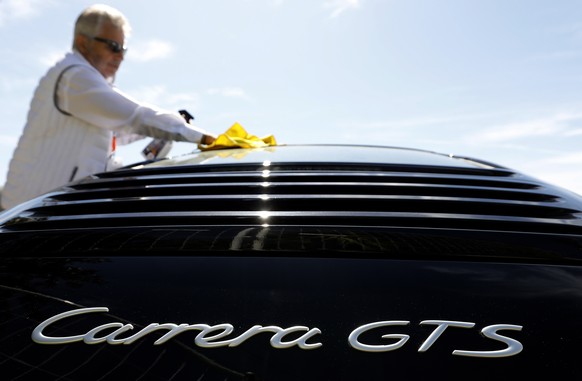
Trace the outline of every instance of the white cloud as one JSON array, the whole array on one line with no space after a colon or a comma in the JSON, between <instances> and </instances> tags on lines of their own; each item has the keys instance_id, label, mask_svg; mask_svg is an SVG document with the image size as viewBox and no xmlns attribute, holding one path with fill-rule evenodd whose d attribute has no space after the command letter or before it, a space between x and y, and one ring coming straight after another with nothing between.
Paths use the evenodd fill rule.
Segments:
<instances>
[{"instance_id":1,"label":"white cloud","mask_svg":"<svg viewBox=\"0 0 582 381\"><path fill-rule=\"evenodd\" d=\"M231 98L235 98L247 100L250 100L250 98L242 88L236 87L226 87L222 88L212 88L207 90L208 94L213 95L220 95L224 97Z\"/></svg>"},{"instance_id":2,"label":"white cloud","mask_svg":"<svg viewBox=\"0 0 582 381\"><path fill-rule=\"evenodd\" d=\"M548 182L573 191L582 195L582 171L579 170L582 166L582 152L567 152L558 154L542 155L537 159L527 160L521 163L521 170L525 173Z\"/></svg>"},{"instance_id":3,"label":"white cloud","mask_svg":"<svg viewBox=\"0 0 582 381\"><path fill-rule=\"evenodd\" d=\"M498 142L533 137L554 136L559 135L563 136L580 134L580 129L570 130L572 123L579 123L582 119L582 114L558 114L549 118L533 120L519 123L511 123L488 129L483 132L478 133L471 136L471 140L476 140L482 142Z\"/></svg>"},{"instance_id":4,"label":"white cloud","mask_svg":"<svg viewBox=\"0 0 582 381\"><path fill-rule=\"evenodd\" d=\"M560 155L546 159L547 162L553 164L562 164L575 165L580 166L577 168L582 168L582 152L578 152L574 153L571 153ZM582 173L582 171L578 171L578 173Z\"/></svg>"},{"instance_id":5,"label":"white cloud","mask_svg":"<svg viewBox=\"0 0 582 381\"><path fill-rule=\"evenodd\" d=\"M285 2L287 0L259 0L258 3L266 2L268 5L276 7L282 6ZM255 3L258 1L256 0L244 0L245 2L250 3Z\"/></svg>"},{"instance_id":6,"label":"white cloud","mask_svg":"<svg viewBox=\"0 0 582 381\"><path fill-rule=\"evenodd\" d=\"M59 60L65 55L66 50L64 49L59 51L55 50L50 52L48 52L44 54L39 57L39 60L42 65L47 67L51 67Z\"/></svg>"},{"instance_id":7,"label":"white cloud","mask_svg":"<svg viewBox=\"0 0 582 381\"><path fill-rule=\"evenodd\" d=\"M20 133L20 130L17 134L13 135L0 135L0 146L8 147L12 148L16 146L19 137L20 136L16 135Z\"/></svg>"},{"instance_id":8,"label":"white cloud","mask_svg":"<svg viewBox=\"0 0 582 381\"><path fill-rule=\"evenodd\" d=\"M177 111L180 109L186 109L190 111L197 107L200 102L200 96L196 93L192 92L186 93L181 93L168 91L166 86L157 86L143 87L131 92L126 92L129 94L139 94L139 98L136 97L139 101L147 103L173 111Z\"/></svg>"},{"instance_id":9,"label":"white cloud","mask_svg":"<svg viewBox=\"0 0 582 381\"><path fill-rule=\"evenodd\" d=\"M31 87L35 86L38 82L38 78L23 77L3 75L4 76L0 76L0 95L9 96L8 94L12 93L12 92L25 87Z\"/></svg>"},{"instance_id":10,"label":"white cloud","mask_svg":"<svg viewBox=\"0 0 582 381\"><path fill-rule=\"evenodd\" d=\"M505 141L517 139L534 136L545 136L554 135L562 131L565 128L551 120L539 120L529 122L508 124L498 127L473 135L471 139L483 142L492 142Z\"/></svg>"},{"instance_id":11,"label":"white cloud","mask_svg":"<svg viewBox=\"0 0 582 381\"><path fill-rule=\"evenodd\" d=\"M455 123L473 121L491 117L495 115L492 114L455 114L457 115L434 116L430 116L397 120L380 122L376 122L364 124L360 124L362 127L374 129L396 128L411 127L425 127L437 125L445 125Z\"/></svg>"},{"instance_id":12,"label":"white cloud","mask_svg":"<svg viewBox=\"0 0 582 381\"><path fill-rule=\"evenodd\" d=\"M0 26L4 25L9 20L28 18L36 16L42 13L42 10L48 6L53 4L54 2L50 0L0 0Z\"/></svg>"},{"instance_id":13,"label":"white cloud","mask_svg":"<svg viewBox=\"0 0 582 381\"><path fill-rule=\"evenodd\" d=\"M582 129L577 129L570 131L566 132L565 136L577 136L582 135Z\"/></svg>"},{"instance_id":14,"label":"white cloud","mask_svg":"<svg viewBox=\"0 0 582 381\"><path fill-rule=\"evenodd\" d=\"M361 0L328 0L324 2L324 8L331 9L330 17L333 18L337 17L342 13L348 10L353 9L359 8Z\"/></svg>"},{"instance_id":15,"label":"white cloud","mask_svg":"<svg viewBox=\"0 0 582 381\"><path fill-rule=\"evenodd\" d=\"M162 40L154 39L152 40L134 45L130 45L127 55L128 59L133 61L146 62L154 60L165 59L173 53L174 49L173 44Z\"/></svg>"}]
</instances>

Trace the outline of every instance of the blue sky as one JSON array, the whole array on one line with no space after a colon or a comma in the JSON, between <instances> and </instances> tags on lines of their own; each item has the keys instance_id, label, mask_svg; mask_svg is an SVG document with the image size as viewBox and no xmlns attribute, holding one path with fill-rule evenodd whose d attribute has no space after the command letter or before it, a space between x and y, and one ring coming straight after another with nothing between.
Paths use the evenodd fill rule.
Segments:
<instances>
[{"instance_id":1,"label":"blue sky","mask_svg":"<svg viewBox=\"0 0 582 381\"><path fill-rule=\"evenodd\" d=\"M126 59L117 76L116 86L136 98L171 110L188 109L196 118L196 124L218 134L238 121L251 133L261 136L274 134L280 144L315 143L349 143L400 146L474 157L501 164L582 194L582 0L246 0L136 1L125 0L107 2L125 13L133 27ZM10 157L24 125L30 99L38 81L52 63L70 49L74 21L81 10L93 2L70 0L0 0L0 143L0 184L4 182ZM141 160L140 152L148 140L119 149L126 165ZM195 150L194 144L176 143L170 156Z\"/></svg>"}]
</instances>

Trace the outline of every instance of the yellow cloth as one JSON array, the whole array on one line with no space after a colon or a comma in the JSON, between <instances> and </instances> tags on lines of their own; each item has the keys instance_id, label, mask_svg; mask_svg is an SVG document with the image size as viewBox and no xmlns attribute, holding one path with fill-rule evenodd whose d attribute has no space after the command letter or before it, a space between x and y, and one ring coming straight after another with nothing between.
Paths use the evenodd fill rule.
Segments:
<instances>
[{"instance_id":1,"label":"yellow cloth","mask_svg":"<svg viewBox=\"0 0 582 381\"><path fill-rule=\"evenodd\" d=\"M258 148L277 145L274 135L269 135L262 138L249 134L237 121L224 133L218 136L216 140L212 144L208 145L199 144L198 147L201 151L216 149L231 148Z\"/></svg>"}]
</instances>

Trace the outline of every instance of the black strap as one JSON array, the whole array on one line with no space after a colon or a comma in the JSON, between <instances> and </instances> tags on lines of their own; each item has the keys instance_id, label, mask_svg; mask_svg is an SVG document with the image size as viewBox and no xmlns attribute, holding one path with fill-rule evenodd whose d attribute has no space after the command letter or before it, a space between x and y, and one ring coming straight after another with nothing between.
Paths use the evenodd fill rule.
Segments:
<instances>
[{"instance_id":1,"label":"black strap","mask_svg":"<svg viewBox=\"0 0 582 381\"><path fill-rule=\"evenodd\" d=\"M56 81L53 94L53 101L55 106L58 111L65 115L69 116L73 115L60 108L59 105L57 92L59 84L61 79L65 73L67 71L73 67L76 66L81 66L78 64L73 64L63 69L61 73L59 75Z\"/></svg>"}]
</instances>

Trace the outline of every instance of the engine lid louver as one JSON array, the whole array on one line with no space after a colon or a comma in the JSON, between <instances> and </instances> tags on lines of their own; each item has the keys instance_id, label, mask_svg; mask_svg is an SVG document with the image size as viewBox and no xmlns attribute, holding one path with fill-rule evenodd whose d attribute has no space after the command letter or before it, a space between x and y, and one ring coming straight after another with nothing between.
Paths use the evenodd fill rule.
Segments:
<instances>
[{"instance_id":1,"label":"engine lid louver","mask_svg":"<svg viewBox=\"0 0 582 381\"><path fill-rule=\"evenodd\" d=\"M314 163L273 163L268 166L241 164L202 166L149 167L138 170L127 169L98 175L48 195L2 223L2 229L9 230L68 229L122 226L218 226L261 225L407 227L447 229L470 229L494 231L544 232L566 234L582 234L581 206L556 189L506 169L491 169L405 165Z\"/></svg>"}]
</instances>

